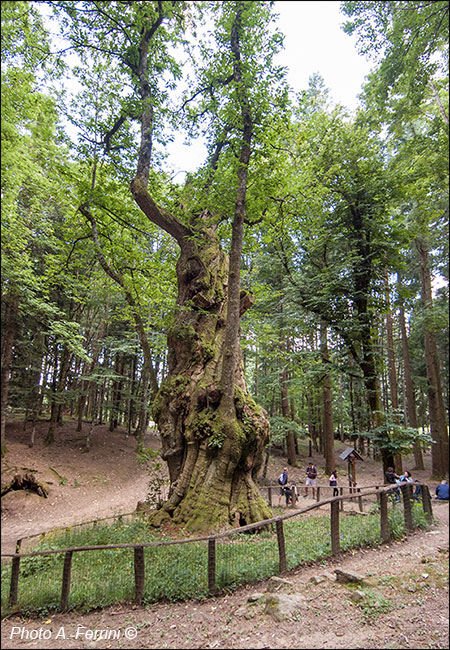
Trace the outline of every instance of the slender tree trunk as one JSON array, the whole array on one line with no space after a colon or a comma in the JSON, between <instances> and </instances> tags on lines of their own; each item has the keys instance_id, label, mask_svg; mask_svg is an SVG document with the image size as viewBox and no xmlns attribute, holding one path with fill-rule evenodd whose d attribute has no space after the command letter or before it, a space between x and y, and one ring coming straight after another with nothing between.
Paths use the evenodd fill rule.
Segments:
<instances>
[{"instance_id":1,"label":"slender tree trunk","mask_svg":"<svg viewBox=\"0 0 450 650\"><path fill-rule=\"evenodd\" d=\"M428 262L428 248L423 240L415 240L420 258L420 262L422 286L422 298L425 312L424 329L425 356L428 384L428 395L431 436L434 443L431 448L432 456L432 475L438 479L448 475L448 436L445 411L441 381L440 367L434 333L430 321L432 301L431 275Z\"/></svg>"},{"instance_id":2,"label":"slender tree trunk","mask_svg":"<svg viewBox=\"0 0 450 650\"><path fill-rule=\"evenodd\" d=\"M364 375L364 379L371 418L371 429L376 429L382 426L385 422L379 386L379 381L377 375L375 357L370 343L364 351L364 357L361 365ZM385 448L380 449L383 465L383 471L385 472L389 466L394 466L394 458L392 452Z\"/></svg>"},{"instance_id":3,"label":"slender tree trunk","mask_svg":"<svg viewBox=\"0 0 450 650\"><path fill-rule=\"evenodd\" d=\"M327 325L323 321L320 328L321 344L321 353L324 370L324 376L322 382L323 391L322 395L323 401L323 436L325 464L325 472L329 475L335 469L334 446L334 434L333 419L332 400L331 379L328 368L329 362L329 356L327 336Z\"/></svg>"},{"instance_id":4,"label":"slender tree trunk","mask_svg":"<svg viewBox=\"0 0 450 650\"><path fill-rule=\"evenodd\" d=\"M61 352L61 357L59 365L59 375L57 370L58 358L58 347L55 343L55 363L53 383L53 388L51 402L51 412L48 432L44 442L47 446L53 444L55 439L55 428L61 417L61 411L63 406L64 394L67 376L71 360L71 356L67 348L64 345Z\"/></svg>"},{"instance_id":5,"label":"slender tree trunk","mask_svg":"<svg viewBox=\"0 0 450 650\"><path fill-rule=\"evenodd\" d=\"M88 369L84 369L83 374L88 376L87 378L82 380L80 391L80 395L78 403L78 414L77 431L82 431L82 423L86 405L88 405L88 396L90 392L90 386L91 382L89 378L93 375L95 369L98 364L98 360L101 349L101 339L103 338L105 331L105 325L102 321L97 331L93 334L92 343L92 359Z\"/></svg>"},{"instance_id":6,"label":"slender tree trunk","mask_svg":"<svg viewBox=\"0 0 450 650\"><path fill-rule=\"evenodd\" d=\"M288 388L287 358L285 358L287 350L287 344L285 340L281 339L280 344L281 359L283 364L283 367L280 378L281 384L281 396L282 416L288 420L290 419L290 410ZM289 465L296 466L296 459L294 435L293 431L289 430L286 437L287 453L287 460Z\"/></svg>"},{"instance_id":7,"label":"slender tree trunk","mask_svg":"<svg viewBox=\"0 0 450 650\"><path fill-rule=\"evenodd\" d=\"M399 411L398 386L396 368L393 327L393 323L391 307L389 282L387 269L385 269L385 292L387 308L386 319L387 352L388 360L389 384L391 400L391 405L393 421L397 424L400 424ZM402 457L401 454L396 454L394 460L396 473L400 475L403 473Z\"/></svg>"},{"instance_id":8,"label":"slender tree trunk","mask_svg":"<svg viewBox=\"0 0 450 650\"><path fill-rule=\"evenodd\" d=\"M399 314L402 342L402 352L404 372L404 382L406 397L406 406L407 422L410 427L418 430L418 423L417 418L415 393L412 378L411 366L405 316L403 303L400 291L400 305ZM423 456L421 447L419 442L415 440L414 447L414 453L415 465L414 469L421 470L425 470Z\"/></svg>"},{"instance_id":9,"label":"slender tree trunk","mask_svg":"<svg viewBox=\"0 0 450 650\"><path fill-rule=\"evenodd\" d=\"M112 432L117 428L118 424L119 396L119 380L118 378L120 366L120 353L116 353L114 365L114 371L115 377L112 383L111 392L111 397L110 399L111 405L109 427L109 431Z\"/></svg>"},{"instance_id":10,"label":"slender tree trunk","mask_svg":"<svg viewBox=\"0 0 450 650\"><path fill-rule=\"evenodd\" d=\"M8 396L11 366L12 356L16 327L16 320L18 308L18 301L17 297L13 296L7 298L5 308L5 316L3 329L1 379L1 451L2 457L6 450L5 441L6 417L8 402Z\"/></svg>"}]
</instances>

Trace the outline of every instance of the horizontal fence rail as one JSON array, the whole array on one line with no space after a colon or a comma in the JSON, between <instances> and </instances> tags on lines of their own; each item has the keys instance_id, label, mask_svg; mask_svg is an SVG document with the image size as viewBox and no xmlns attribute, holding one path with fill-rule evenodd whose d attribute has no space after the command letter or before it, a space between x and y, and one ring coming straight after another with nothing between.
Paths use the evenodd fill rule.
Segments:
<instances>
[{"instance_id":1,"label":"horizontal fence rail","mask_svg":"<svg viewBox=\"0 0 450 650\"><path fill-rule=\"evenodd\" d=\"M361 494L361 490L374 489L378 491L381 487L386 487L386 484L376 484L367 486L359 487L356 484L352 486L340 486L318 485L314 488L300 484L297 485L298 495L298 502L302 496L300 492L306 488L316 493L314 499L319 503L321 495L331 492L335 489L339 490L339 495L343 496L348 492L348 500L354 501L358 500L361 511L362 504L361 499L362 496L368 496L368 493ZM280 489L287 486L281 486L278 484L270 484L268 485L260 485L259 490L272 508L278 505L273 503L273 498L280 497ZM415 488L423 485L417 481L410 485ZM295 503L290 503L291 507L295 507ZM400 484L395 484L395 487L400 488ZM341 511L343 503L341 501Z\"/></svg>"},{"instance_id":2,"label":"horizontal fence rail","mask_svg":"<svg viewBox=\"0 0 450 650\"><path fill-rule=\"evenodd\" d=\"M424 484L403 482L399 484L372 488L353 489L358 491L351 494L330 497L303 508L299 508L279 516L213 535L177 540L158 542L123 543L86 546L76 546L68 548L19 553L20 543L16 547L16 553L2 553L1 556L12 558L9 598L9 605L18 605L20 564L22 558L64 554L60 607L65 612L69 607L72 561L74 554L92 551L110 551L122 549L134 549L134 599L137 604L142 603L145 593L145 548L158 548L193 543L205 543L208 593L212 595L217 593L217 542L231 541L231 536L263 529L269 529L275 524L278 558L274 573L284 574L288 569L284 523L285 521L330 504L330 524L331 552L333 556L340 553L339 512L342 508L344 501L366 497L375 496L379 505L380 521L380 535L383 542L390 542L390 536L388 522L388 498L400 490L403 497L403 513L405 530L411 532L414 528L411 504L413 498L412 487L421 486L422 508L429 522L432 522L432 505L428 486Z\"/></svg>"}]
</instances>

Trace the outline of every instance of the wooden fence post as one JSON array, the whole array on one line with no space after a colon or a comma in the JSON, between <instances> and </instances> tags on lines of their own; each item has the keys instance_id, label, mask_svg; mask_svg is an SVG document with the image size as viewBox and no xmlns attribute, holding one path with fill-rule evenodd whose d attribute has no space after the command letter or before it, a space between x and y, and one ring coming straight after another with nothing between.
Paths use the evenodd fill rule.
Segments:
<instances>
[{"instance_id":1,"label":"wooden fence post","mask_svg":"<svg viewBox=\"0 0 450 650\"><path fill-rule=\"evenodd\" d=\"M320 500L320 487L317 487L316 490L316 501L319 502Z\"/></svg>"},{"instance_id":2,"label":"wooden fence post","mask_svg":"<svg viewBox=\"0 0 450 650\"><path fill-rule=\"evenodd\" d=\"M330 503L331 509L330 517L331 537L331 546L333 555L337 555L340 551L340 545L339 522L339 501L334 501Z\"/></svg>"},{"instance_id":3,"label":"wooden fence post","mask_svg":"<svg viewBox=\"0 0 450 650\"><path fill-rule=\"evenodd\" d=\"M422 506L425 513L428 521L431 522L433 518L431 498L430 497L429 489L427 485L422 485Z\"/></svg>"},{"instance_id":4,"label":"wooden fence post","mask_svg":"<svg viewBox=\"0 0 450 650\"><path fill-rule=\"evenodd\" d=\"M18 586L20 567L20 557L13 557L12 564L11 573L10 592L9 601L10 605L16 605L18 601Z\"/></svg>"},{"instance_id":5,"label":"wooden fence post","mask_svg":"<svg viewBox=\"0 0 450 650\"><path fill-rule=\"evenodd\" d=\"M276 522L276 528L278 545L279 553L279 567L281 575L287 571L286 553L285 548L285 541L283 529L283 521L279 519Z\"/></svg>"},{"instance_id":6,"label":"wooden fence post","mask_svg":"<svg viewBox=\"0 0 450 650\"><path fill-rule=\"evenodd\" d=\"M379 498L380 508L380 531L382 539L384 543L388 543L390 540L389 528L388 523L388 506L387 495L385 492L381 492L376 496Z\"/></svg>"},{"instance_id":7,"label":"wooden fence post","mask_svg":"<svg viewBox=\"0 0 450 650\"><path fill-rule=\"evenodd\" d=\"M414 530L414 525L412 516L411 497L411 484L406 484L401 487L402 492L403 496L404 518L405 526L410 532Z\"/></svg>"},{"instance_id":8,"label":"wooden fence post","mask_svg":"<svg viewBox=\"0 0 450 650\"><path fill-rule=\"evenodd\" d=\"M65 554L64 561L62 582L61 603L61 611L67 611L69 602L69 598L71 575L72 551L67 551Z\"/></svg>"},{"instance_id":9,"label":"wooden fence post","mask_svg":"<svg viewBox=\"0 0 450 650\"><path fill-rule=\"evenodd\" d=\"M270 485L268 488L268 503L269 507L272 507L272 489Z\"/></svg>"},{"instance_id":10,"label":"wooden fence post","mask_svg":"<svg viewBox=\"0 0 450 650\"><path fill-rule=\"evenodd\" d=\"M208 590L210 594L214 594L216 591L216 539L211 537L208 541Z\"/></svg>"},{"instance_id":11,"label":"wooden fence post","mask_svg":"<svg viewBox=\"0 0 450 650\"><path fill-rule=\"evenodd\" d=\"M344 501L343 499L339 502L340 504L340 510L343 511L344 509ZM343 495L344 488L342 486L340 489L340 496L344 496Z\"/></svg>"},{"instance_id":12,"label":"wooden fence post","mask_svg":"<svg viewBox=\"0 0 450 650\"><path fill-rule=\"evenodd\" d=\"M360 512L363 512L363 501L362 496L358 496L358 500L359 508ZM360 493L361 491L361 489L359 488L357 488L357 492Z\"/></svg>"},{"instance_id":13,"label":"wooden fence post","mask_svg":"<svg viewBox=\"0 0 450 650\"><path fill-rule=\"evenodd\" d=\"M142 546L134 547L134 564L135 586L135 602L140 605L142 602L145 592L145 562L144 549Z\"/></svg>"}]
</instances>

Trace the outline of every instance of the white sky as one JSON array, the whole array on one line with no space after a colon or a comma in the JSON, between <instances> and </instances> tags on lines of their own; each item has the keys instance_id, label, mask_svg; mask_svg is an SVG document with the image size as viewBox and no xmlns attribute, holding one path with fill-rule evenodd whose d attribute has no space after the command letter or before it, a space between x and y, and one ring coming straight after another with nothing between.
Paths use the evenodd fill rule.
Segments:
<instances>
[{"instance_id":1,"label":"white sky","mask_svg":"<svg viewBox=\"0 0 450 650\"><path fill-rule=\"evenodd\" d=\"M307 88L310 75L317 72L323 77L326 86L330 91L330 101L343 105L352 110L358 106L357 96L360 92L366 75L370 72L371 64L356 51L355 38L344 33L340 26L347 18L339 12L340 1L312 0L307 1L277 0L275 4L275 12L279 14L278 27L285 36L284 47L277 60L279 64L288 67L288 81L295 93ZM206 150L200 143L189 147L181 145L182 137L167 146L170 157L170 162L175 171L195 171L204 160ZM182 181L181 173L176 179Z\"/></svg>"},{"instance_id":2,"label":"white sky","mask_svg":"<svg viewBox=\"0 0 450 650\"><path fill-rule=\"evenodd\" d=\"M356 37L345 34L340 26L347 18L339 12L340 1L275 1L275 10L279 15L278 24L281 32L285 34L284 50L279 57L279 62L289 68L288 80L291 86L297 91L307 88L310 75L317 72L324 78L325 86L331 90L331 100L354 110L358 103L357 96L360 92L365 76L370 72L370 64L365 58L357 53L355 45Z\"/></svg>"}]
</instances>

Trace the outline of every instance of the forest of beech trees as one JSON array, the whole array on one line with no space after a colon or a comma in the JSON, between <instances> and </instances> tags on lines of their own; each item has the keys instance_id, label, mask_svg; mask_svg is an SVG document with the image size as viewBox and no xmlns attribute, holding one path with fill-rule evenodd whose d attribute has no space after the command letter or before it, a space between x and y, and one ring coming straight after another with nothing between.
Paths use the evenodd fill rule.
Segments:
<instances>
[{"instance_id":1,"label":"forest of beech trees","mask_svg":"<svg viewBox=\"0 0 450 650\"><path fill-rule=\"evenodd\" d=\"M312 76L308 87L291 89L274 57L283 40L272 23L277 2L61 2L2 2L2 391L1 428L3 453L8 446L8 422L23 422L31 446L36 443L36 423L46 421L45 444L53 445L63 422L72 421L88 447L94 426L122 430L142 444L149 426L159 432L172 486L164 515L202 528L202 499L190 489L208 476L209 498L229 479L231 498L225 518L250 522L266 515L253 486L264 472L265 453L275 446L295 466L301 439L323 456L327 473L334 469L334 440L339 440L380 461L380 468L424 468L424 453L431 453L433 478L448 476L448 3L393 3L343 2L340 9L347 33L374 62L355 114L333 103L319 73ZM172 177L164 153L172 131L206 141L209 154L203 166L182 181ZM190 60L189 83L181 84L187 52ZM195 39L207 23L209 38Z\"/></svg>"}]
</instances>

